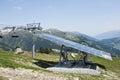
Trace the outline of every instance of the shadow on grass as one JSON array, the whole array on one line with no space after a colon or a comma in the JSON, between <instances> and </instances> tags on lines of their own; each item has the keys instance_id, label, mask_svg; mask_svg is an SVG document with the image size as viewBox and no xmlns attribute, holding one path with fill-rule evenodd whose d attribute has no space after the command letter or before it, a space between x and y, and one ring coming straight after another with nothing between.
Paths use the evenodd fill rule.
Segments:
<instances>
[{"instance_id":1,"label":"shadow on grass","mask_svg":"<svg viewBox=\"0 0 120 80\"><path fill-rule=\"evenodd\" d=\"M52 67L58 64L58 62L53 61L49 61L38 59L34 59L38 62L35 62L33 63L40 67L45 68ZM106 70L106 67L104 65L96 63L86 63L89 65L93 66L93 70L94 68L93 64L94 65L95 65L99 66L101 68Z\"/></svg>"},{"instance_id":2,"label":"shadow on grass","mask_svg":"<svg viewBox=\"0 0 120 80\"><path fill-rule=\"evenodd\" d=\"M106 67L104 65L97 63L86 63L89 65L96 65L100 67L101 68L106 70Z\"/></svg>"},{"instance_id":3,"label":"shadow on grass","mask_svg":"<svg viewBox=\"0 0 120 80\"><path fill-rule=\"evenodd\" d=\"M33 63L36 64L36 65L41 67L44 68L52 67L58 63L59 62L49 61L38 59L34 59L38 61Z\"/></svg>"},{"instance_id":4,"label":"shadow on grass","mask_svg":"<svg viewBox=\"0 0 120 80\"><path fill-rule=\"evenodd\" d=\"M97 65L101 68L106 70L106 67L105 66L101 64L95 63Z\"/></svg>"}]
</instances>

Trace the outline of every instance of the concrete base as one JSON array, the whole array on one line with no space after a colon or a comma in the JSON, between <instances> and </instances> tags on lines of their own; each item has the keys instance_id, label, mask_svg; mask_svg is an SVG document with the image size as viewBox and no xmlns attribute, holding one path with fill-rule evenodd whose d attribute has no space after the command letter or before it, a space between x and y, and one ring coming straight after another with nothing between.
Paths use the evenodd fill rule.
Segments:
<instances>
[{"instance_id":1,"label":"concrete base","mask_svg":"<svg viewBox=\"0 0 120 80\"><path fill-rule=\"evenodd\" d=\"M83 74L97 75L99 75L101 73L97 70L86 68L67 68L53 67L49 67L51 68L47 68L47 70L55 71L59 72L70 73Z\"/></svg>"},{"instance_id":2,"label":"concrete base","mask_svg":"<svg viewBox=\"0 0 120 80\"><path fill-rule=\"evenodd\" d=\"M83 64L83 62L79 60L80 61L69 60L68 61L64 61L60 62L56 65L53 67L46 68L48 69L48 70L60 72L71 73L84 74L98 75L100 74L99 69L99 67L91 62L92 61L88 61L87 64Z\"/></svg>"}]
</instances>

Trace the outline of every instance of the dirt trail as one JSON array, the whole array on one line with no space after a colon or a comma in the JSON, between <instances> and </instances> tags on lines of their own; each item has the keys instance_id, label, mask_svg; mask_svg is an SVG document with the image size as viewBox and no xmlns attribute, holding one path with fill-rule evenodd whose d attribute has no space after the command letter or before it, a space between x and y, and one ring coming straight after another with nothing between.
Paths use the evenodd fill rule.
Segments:
<instances>
[{"instance_id":1,"label":"dirt trail","mask_svg":"<svg viewBox=\"0 0 120 80\"><path fill-rule=\"evenodd\" d=\"M9 80L67 80L67 78L63 76L59 75L44 73L42 73L38 71L34 71L29 69L17 68L18 69L4 68L0 68L0 76L7 78Z\"/></svg>"}]
</instances>

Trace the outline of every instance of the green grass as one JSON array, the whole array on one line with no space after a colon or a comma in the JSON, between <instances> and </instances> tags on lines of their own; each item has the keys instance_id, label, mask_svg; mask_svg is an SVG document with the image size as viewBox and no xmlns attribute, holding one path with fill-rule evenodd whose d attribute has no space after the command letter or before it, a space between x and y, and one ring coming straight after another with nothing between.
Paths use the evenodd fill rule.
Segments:
<instances>
[{"instance_id":1,"label":"green grass","mask_svg":"<svg viewBox=\"0 0 120 80\"><path fill-rule=\"evenodd\" d=\"M61 73L69 77L72 76L73 77L77 77L82 80L103 80L105 77L102 75L106 74L107 76L106 72L108 72L108 73L111 72L115 73L120 79L120 58L113 58L113 60L112 61L108 60L98 57L92 55L88 55L88 59L95 63L96 63L105 67L104 72L105 70L105 73L102 73L102 74L98 76L88 75L73 74L71 74ZM41 67L44 68L52 66L56 64L59 60L59 55L57 54L38 54L36 55L36 59L37 59L40 61L38 62L42 64ZM69 54L69 58L72 59L70 55Z\"/></svg>"},{"instance_id":2,"label":"green grass","mask_svg":"<svg viewBox=\"0 0 120 80\"><path fill-rule=\"evenodd\" d=\"M120 78L120 58L113 58L113 60L112 61L101 58L95 56L91 56L90 54L89 59L95 62L96 63L98 63L105 66L106 70L107 70L117 73L117 74Z\"/></svg>"},{"instance_id":3,"label":"green grass","mask_svg":"<svg viewBox=\"0 0 120 80\"><path fill-rule=\"evenodd\" d=\"M19 67L29 69L35 69L36 71L37 68L23 64L23 63L30 62L32 63L32 58L25 56L24 56L17 54L13 54L13 52L0 51L0 67L7 67L14 68L14 69Z\"/></svg>"},{"instance_id":4,"label":"green grass","mask_svg":"<svg viewBox=\"0 0 120 80\"><path fill-rule=\"evenodd\" d=\"M65 73L61 73L49 71L45 69L45 68L53 66L58 63L59 59L59 55L57 54L44 54L36 53L34 60L39 61L34 63L33 64L33 59L31 58L31 54L29 53L23 54L25 55L21 54L15 54L12 52L0 51L0 67L4 67L17 68L19 67L29 69L35 70L39 70L43 72L53 73L54 74L59 74L57 75L61 74L66 76L71 80L72 80L77 77L78 78L81 80L102 80L106 77L102 76L107 73L102 73L102 74L98 76L88 75L75 74ZM116 74L120 79L120 58L113 58L113 61L111 61L101 58L95 56L89 55L88 58L89 56L89 60L94 61L92 62L100 64L104 66L105 66L107 72L108 71L116 73ZM38 67L31 66L26 64L28 63L31 63L32 64L40 66ZM0 78L1 80L1 76Z\"/></svg>"}]
</instances>

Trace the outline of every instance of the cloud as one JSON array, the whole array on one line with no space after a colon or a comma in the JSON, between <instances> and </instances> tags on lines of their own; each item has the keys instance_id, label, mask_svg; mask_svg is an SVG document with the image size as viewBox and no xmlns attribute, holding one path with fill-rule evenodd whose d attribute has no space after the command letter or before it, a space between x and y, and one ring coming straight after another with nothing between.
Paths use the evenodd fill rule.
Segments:
<instances>
[{"instance_id":1,"label":"cloud","mask_svg":"<svg viewBox=\"0 0 120 80\"><path fill-rule=\"evenodd\" d=\"M23 10L23 8L19 6L15 6L14 9L19 10Z\"/></svg>"}]
</instances>

